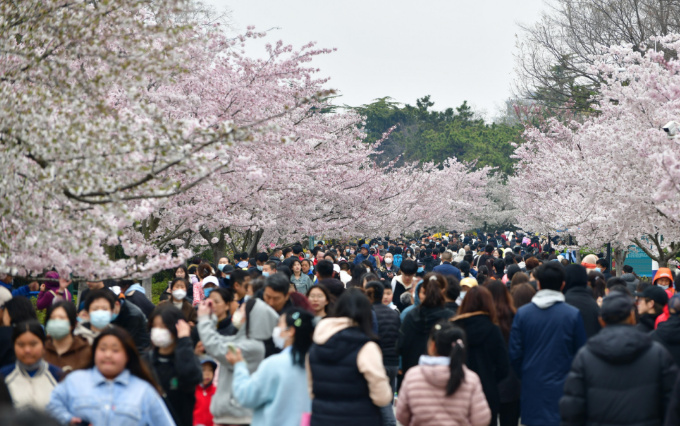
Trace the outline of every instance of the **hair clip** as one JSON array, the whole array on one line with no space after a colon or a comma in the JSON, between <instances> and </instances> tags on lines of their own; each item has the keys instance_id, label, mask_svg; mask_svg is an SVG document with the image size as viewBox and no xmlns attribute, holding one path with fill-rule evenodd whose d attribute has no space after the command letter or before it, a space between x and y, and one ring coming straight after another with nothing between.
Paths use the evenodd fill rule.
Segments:
<instances>
[{"instance_id":1,"label":"hair clip","mask_svg":"<svg viewBox=\"0 0 680 426\"><path fill-rule=\"evenodd\" d=\"M441 324L437 324L434 326L435 330L441 330L442 327Z\"/></svg>"},{"instance_id":2,"label":"hair clip","mask_svg":"<svg viewBox=\"0 0 680 426\"><path fill-rule=\"evenodd\" d=\"M297 320L300 316L300 313L298 312L294 312L291 316L291 317L293 320Z\"/></svg>"},{"instance_id":3,"label":"hair clip","mask_svg":"<svg viewBox=\"0 0 680 426\"><path fill-rule=\"evenodd\" d=\"M464 345L462 339L458 339L454 342L452 342L452 347L456 347L454 346L458 345L462 348L464 348Z\"/></svg>"},{"instance_id":4,"label":"hair clip","mask_svg":"<svg viewBox=\"0 0 680 426\"><path fill-rule=\"evenodd\" d=\"M432 275L429 279L428 281L437 281L437 277L436 275Z\"/></svg>"},{"instance_id":5,"label":"hair clip","mask_svg":"<svg viewBox=\"0 0 680 426\"><path fill-rule=\"evenodd\" d=\"M294 326L296 327L300 327L302 323L302 322L301 318L299 318L294 321Z\"/></svg>"}]
</instances>

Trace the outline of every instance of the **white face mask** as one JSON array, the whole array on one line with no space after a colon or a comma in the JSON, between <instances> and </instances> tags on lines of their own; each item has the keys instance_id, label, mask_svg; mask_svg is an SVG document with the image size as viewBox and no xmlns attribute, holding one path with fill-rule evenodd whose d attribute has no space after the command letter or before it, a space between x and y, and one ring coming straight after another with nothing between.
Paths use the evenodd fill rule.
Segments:
<instances>
[{"instance_id":1,"label":"white face mask","mask_svg":"<svg viewBox=\"0 0 680 426\"><path fill-rule=\"evenodd\" d=\"M366 269L367 273L371 273L371 269L369 268Z\"/></svg>"},{"instance_id":2,"label":"white face mask","mask_svg":"<svg viewBox=\"0 0 680 426\"><path fill-rule=\"evenodd\" d=\"M460 298L463 299L464 299L465 295L466 295L466 291L461 291L460 294Z\"/></svg>"},{"instance_id":3,"label":"white face mask","mask_svg":"<svg viewBox=\"0 0 680 426\"><path fill-rule=\"evenodd\" d=\"M153 327L151 330L150 337L151 340L154 345L159 348L166 348L173 343L173 337L168 329L162 328Z\"/></svg>"},{"instance_id":4,"label":"white face mask","mask_svg":"<svg viewBox=\"0 0 680 426\"><path fill-rule=\"evenodd\" d=\"M280 335L282 330L280 327L276 326L273 330L272 335L272 339L275 346L279 349L284 349L286 343L286 339Z\"/></svg>"},{"instance_id":5,"label":"white face mask","mask_svg":"<svg viewBox=\"0 0 680 426\"><path fill-rule=\"evenodd\" d=\"M384 261L386 264L391 264L393 263L393 259L391 258L385 258Z\"/></svg>"},{"instance_id":6,"label":"white face mask","mask_svg":"<svg viewBox=\"0 0 680 426\"><path fill-rule=\"evenodd\" d=\"M232 320L232 324L238 329L242 327L244 320L242 312L239 310L234 313L231 320Z\"/></svg>"},{"instance_id":7,"label":"white face mask","mask_svg":"<svg viewBox=\"0 0 680 426\"><path fill-rule=\"evenodd\" d=\"M173 290L172 293L173 298L174 298L179 301L183 300L186 297L187 293L185 290L177 289L179 290Z\"/></svg>"}]
</instances>

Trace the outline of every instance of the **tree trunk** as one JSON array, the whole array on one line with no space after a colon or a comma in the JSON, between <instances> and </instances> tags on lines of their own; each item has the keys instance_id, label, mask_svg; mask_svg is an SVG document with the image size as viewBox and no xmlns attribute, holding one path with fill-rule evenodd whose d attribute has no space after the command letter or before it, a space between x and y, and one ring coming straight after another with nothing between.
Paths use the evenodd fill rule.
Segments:
<instances>
[{"instance_id":1,"label":"tree trunk","mask_svg":"<svg viewBox=\"0 0 680 426\"><path fill-rule=\"evenodd\" d=\"M628 250L621 248L615 248L614 251L614 256L616 267L616 275L617 277L621 277L622 273L622 269L627 255L628 254Z\"/></svg>"},{"instance_id":2,"label":"tree trunk","mask_svg":"<svg viewBox=\"0 0 680 426\"><path fill-rule=\"evenodd\" d=\"M151 276L146 278L142 279L141 283L143 288L145 289L146 296L150 301L152 298L152 280Z\"/></svg>"}]
</instances>

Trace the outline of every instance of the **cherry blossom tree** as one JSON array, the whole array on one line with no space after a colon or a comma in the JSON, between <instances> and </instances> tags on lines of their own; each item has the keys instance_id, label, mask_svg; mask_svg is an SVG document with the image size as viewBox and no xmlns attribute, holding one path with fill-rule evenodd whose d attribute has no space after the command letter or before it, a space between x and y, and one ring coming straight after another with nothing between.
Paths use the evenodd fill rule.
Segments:
<instances>
[{"instance_id":1,"label":"cherry blossom tree","mask_svg":"<svg viewBox=\"0 0 680 426\"><path fill-rule=\"evenodd\" d=\"M677 200L680 148L675 140L669 139L661 128L664 124L678 117L680 110L680 62L676 58L680 48L679 35L672 35L654 40L663 50L645 49L639 51L628 45L603 48L601 54L595 58L593 69L604 82L596 99L599 112L583 119L563 122L551 120L542 128L533 127L526 132L527 143L517 148L517 174L511 181L517 206L520 210L519 224L526 229L540 231L564 230L576 237L580 245L598 246L611 241L621 262L628 246L635 243L662 267L680 252L680 206Z\"/></svg>"}]
</instances>

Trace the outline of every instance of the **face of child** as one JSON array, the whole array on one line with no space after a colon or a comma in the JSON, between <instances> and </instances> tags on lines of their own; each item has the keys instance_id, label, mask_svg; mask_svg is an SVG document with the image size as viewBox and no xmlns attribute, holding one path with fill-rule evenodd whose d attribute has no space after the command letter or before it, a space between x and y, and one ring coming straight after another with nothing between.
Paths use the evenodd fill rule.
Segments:
<instances>
[{"instance_id":1,"label":"face of child","mask_svg":"<svg viewBox=\"0 0 680 426\"><path fill-rule=\"evenodd\" d=\"M388 305L392 302L393 296L391 289L385 289L383 296L382 302L384 305Z\"/></svg>"},{"instance_id":2,"label":"face of child","mask_svg":"<svg viewBox=\"0 0 680 426\"><path fill-rule=\"evenodd\" d=\"M203 385L207 386L212 382L214 377L214 373L212 365L211 365L207 363L202 365Z\"/></svg>"}]
</instances>

